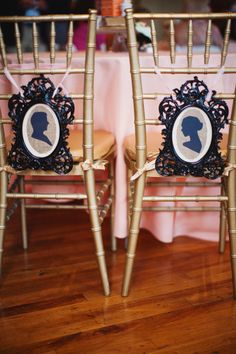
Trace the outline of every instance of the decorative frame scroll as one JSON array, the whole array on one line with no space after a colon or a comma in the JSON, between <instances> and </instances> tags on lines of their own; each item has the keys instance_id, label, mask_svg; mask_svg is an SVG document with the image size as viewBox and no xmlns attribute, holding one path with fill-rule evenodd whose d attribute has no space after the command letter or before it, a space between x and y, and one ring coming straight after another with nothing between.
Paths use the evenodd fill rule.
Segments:
<instances>
[{"instance_id":1,"label":"decorative frame scroll","mask_svg":"<svg viewBox=\"0 0 236 354\"><path fill-rule=\"evenodd\" d=\"M176 97L169 96L164 98L159 106L160 117L159 118L165 127L162 131L163 141L161 149L155 163L156 172L164 176L175 176L173 175L185 176L190 175L200 177L205 177L209 179L214 179L222 175L225 165L219 146L223 136L221 131L228 122L228 107L225 101L215 97L216 91L213 90L209 101L207 99L209 92L207 85L195 76L193 80L188 80L178 89L174 89Z\"/></svg>"},{"instance_id":2,"label":"decorative frame scroll","mask_svg":"<svg viewBox=\"0 0 236 354\"><path fill-rule=\"evenodd\" d=\"M54 85L50 79L42 76L34 78L25 86L22 86L23 94L13 94L8 103L9 112L9 116L13 121L12 127L14 135L12 145L8 155L8 162L14 169L19 170L31 169L36 170L40 169L45 170L51 170L59 174L66 174L70 172L73 166L73 159L67 141L69 134L68 124L71 124L74 118L74 104L71 98L61 94L62 89L58 88L56 94Z\"/></svg>"}]
</instances>

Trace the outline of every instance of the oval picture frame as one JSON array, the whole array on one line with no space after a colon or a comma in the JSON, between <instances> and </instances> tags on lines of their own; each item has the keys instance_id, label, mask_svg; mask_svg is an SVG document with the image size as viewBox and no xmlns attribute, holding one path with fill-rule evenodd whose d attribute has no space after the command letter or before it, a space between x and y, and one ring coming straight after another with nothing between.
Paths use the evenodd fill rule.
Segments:
<instances>
[{"instance_id":1,"label":"oval picture frame","mask_svg":"<svg viewBox=\"0 0 236 354\"><path fill-rule=\"evenodd\" d=\"M178 90L177 88L172 91L176 94L164 98L159 105L160 120L165 127L162 131L163 140L162 147L157 155L155 166L157 173L164 176L188 176L205 177L209 179L215 179L219 177L223 174L225 163L220 150L220 145L223 135L221 131L228 122L228 107L225 101L215 96L216 91L212 91L211 96L209 90L206 84L196 76L191 80L187 80Z\"/></svg>"},{"instance_id":2,"label":"oval picture frame","mask_svg":"<svg viewBox=\"0 0 236 354\"><path fill-rule=\"evenodd\" d=\"M32 106L26 113L23 119L22 128L22 135L24 143L27 149L31 155L37 158L45 158L51 155L56 148L58 144L60 137L60 126L58 118L56 114L51 107L43 103L39 103Z\"/></svg>"},{"instance_id":3,"label":"oval picture frame","mask_svg":"<svg viewBox=\"0 0 236 354\"><path fill-rule=\"evenodd\" d=\"M74 118L74 105L73 101L70 97L61 94L62 89L60 87L56 90L54 85L50 79L41 75L34 78L26 85L22 87L23 94L13 94L8 103L9 111L9 115L13 122L12 126L13 132L13 140L11 148L8 154L8 162L14 169L19 170L31 169L36 170L51 170L59 174L66 174L70 172L73 166L73 159L67 141L69 134L68 124L71 124Z\"/></svg>"},{"instance_id":4,"label":"oval picture frame","mask_svg":"<svg viewBox=\"0 0 236 354\"><path fill-rule=\"evenodd\" d=\"M197 107L187 107L177 116L173 125L172 134L172 142L175 154L183 161L189 163L196 163L200 161L207 153L211 145L212 141L212 127L210 119L204 110Z\"/></svg>"}]
</instances>

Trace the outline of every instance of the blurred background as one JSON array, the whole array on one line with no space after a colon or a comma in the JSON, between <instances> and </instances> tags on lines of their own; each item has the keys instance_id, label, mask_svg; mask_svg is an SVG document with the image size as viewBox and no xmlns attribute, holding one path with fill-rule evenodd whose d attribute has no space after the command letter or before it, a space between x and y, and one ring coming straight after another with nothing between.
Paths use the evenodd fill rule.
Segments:
<instances>
[{"instance_id":1,"label":"blurred background","mask_svg":"<svg viewBox=\"0 0 236 354\"><path fill-rule=\"evenodd\" d=\"M158 0L62 0L58 1L54 0L7 0L1 10L1 16L11 16L15 15L34 16L49 14L87 13L89 8L97 8L99 16L120 16L124 13L124 9L132 6L135 12L220 12L235 11L236 5L236 0L170 0L168 1ZM109 50L118 51L127 51L125 32L109 33L108 29L107 31L98 31L97 38L97 50L105 51ZM140 50L147 51L150 49L150 33L148 23L143 22L138 24L137 28L137 35ZM80 23L74 29L74 39L73 37L74 50L84 50L86 41L87 31L85 23ZM56 24L56 50L64 50L67 42L67 35L68 23L63 22ZM32 51L32 36L31 25L29 22L21 27L21 35L22 45L25 51ZM9 52L15 52L15 47L14 30L13 26L3 24L2 29L7 47ZM165 50L168 45L169 24L162 22L157 24L158 40L162 41L160 48ZM49 50L49 30L46 23L39 23L38 27L40 35L40 51ZM215 21L213 31L213 45L220 48L222 41L222 37L224 33L225 24L220 21ZM199 23L195 20L195 45L201 45L205 38L204 29L206 26L203 22ZM176 44L180 46L186 45L183 37L185 22L175 22ZM231 40L236 40L236 26L234 22L232 25Z\"/></svg>"}]
</instances>

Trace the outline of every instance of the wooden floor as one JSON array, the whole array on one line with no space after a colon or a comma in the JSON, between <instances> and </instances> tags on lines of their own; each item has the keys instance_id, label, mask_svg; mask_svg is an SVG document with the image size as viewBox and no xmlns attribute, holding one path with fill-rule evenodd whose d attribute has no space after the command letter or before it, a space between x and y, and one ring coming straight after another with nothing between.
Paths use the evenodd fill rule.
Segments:
<instances>
[{"instance_id":1,"label":"wooden floor","mask_svg":"<svg viewBox=\"0 0 236 354\"><path fill-rule=\"evenodd\" d=\"M131 292L129 298L121 298L120 293L125 254L123 241L119 241L117 254L109 251L109 226L106 220L104 227L104 235L107 261L112 291L112 295L106 299L103 295L95 258L92 238L88 228L88 217L86 213L75 211L42 211L30 210L28 214L30 239L28 252L22 252L19 227L19 216L15 215L8 225L5 244L4 261L4 272L0 292L0 353L33 354L51 353L80 354L89 354L124 353L130 354L179 353L219 353L223 354L236 353L236 301L232 300L231 277L228 245L224 256L217 253L217 244L184 237L176 238L173 244L163 244L155 240L149 233L142 231L138 247Z\"/></svg>"}]
</instances>

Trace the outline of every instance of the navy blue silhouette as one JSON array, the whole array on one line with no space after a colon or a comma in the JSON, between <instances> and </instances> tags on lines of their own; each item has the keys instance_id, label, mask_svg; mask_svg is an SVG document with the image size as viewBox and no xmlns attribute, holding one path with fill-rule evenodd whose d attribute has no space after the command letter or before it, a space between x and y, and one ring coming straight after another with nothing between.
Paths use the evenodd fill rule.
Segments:
<instances>
[{"instance_id":1,"label":"navy blue silhouette","mask_svg":"<svg viewBox=\"0 0 236 354\"><path fill-rule=\"evenodd\" d=\"M188 116L183 119L182 124L182 131L184 136L189 136L190 140L183 143L183 145L193 151L194 151L198 153L201 151L202 145L197 132L203 128L203 123L196 117L192 116Z\"/></svg>"},{"instance_id":2,"label":"navy blue silhouette","mask_svg":"<svg viewBox=\"0 0 236 354\"><path fill-rule=\"evenodd\" d=\"M33 130L31 137L33 137L33 138L44 142L51 146L52 146L52 144L48 137L45 134L44 136L44 131L46 131L48 126L47 114L44 112L34 112L31 118L31 122Z\"/></svg>"}]
</instances>

